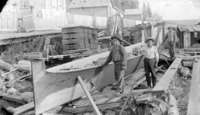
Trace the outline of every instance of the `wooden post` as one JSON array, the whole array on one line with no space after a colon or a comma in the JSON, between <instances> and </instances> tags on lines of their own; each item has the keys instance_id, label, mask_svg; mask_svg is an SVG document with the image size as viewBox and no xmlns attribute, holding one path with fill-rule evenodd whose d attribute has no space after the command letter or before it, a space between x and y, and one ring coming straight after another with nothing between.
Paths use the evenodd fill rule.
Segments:
<instances>
[{"instance_id":1,"label":"wooden post","mask_svg":"<svg viewBox=\"0 0 200 115\"><path fill-rule=\"evenodd\" d=\"M78 75L78 80L84 92L89 99L89 100L92 105L92 106L95 111L97 115L102 115L99 110L97 106L93 100L92 97L86 87L81 77L79 76Z\"/></svg>"}]
</instances>

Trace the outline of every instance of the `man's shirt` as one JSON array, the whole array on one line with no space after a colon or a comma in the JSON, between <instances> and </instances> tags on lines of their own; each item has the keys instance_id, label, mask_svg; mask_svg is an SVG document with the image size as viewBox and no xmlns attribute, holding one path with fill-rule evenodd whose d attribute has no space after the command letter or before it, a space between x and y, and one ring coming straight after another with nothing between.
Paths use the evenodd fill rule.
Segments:
<instances>
[{"instance_id":1,"label":"man's shirt","mask_svg":"<svg viewBox=\"0 0 200 115\"><path fill-rule=\"evenodd\" d=\"M178 41L178 37L175 31L168 31L163 41L165 42L163 42L166 48L167 46L168 48L173 47L173 49Z\"/></svg>"},{"instance_id":2,"label":"man's shirt","mask_svg":"<svg viewBox=\"0 0 200 115\"><path fill-rule=\"evenodd\" d=\"M155 46L150 47L146 46L144 50L144 54L143 54L146 58L151 59L156 59L157 62L159 59L159 55L157 47Z\"/></svg>"},{"instance_id":3,"label":"man's shirt","mask_svg":"<svg viewBox=\"0 0 200 115\"><path fill-rule=\"evenodd\" d=\"M110 62L112 61L115 62L121 62L123 70L124 69L126 69L127 63L127 54L124 47L121 45L117 45L119 46L114 46L112 47L109 55L104 65L106 65Z\"/></svg>"}]
</instances>

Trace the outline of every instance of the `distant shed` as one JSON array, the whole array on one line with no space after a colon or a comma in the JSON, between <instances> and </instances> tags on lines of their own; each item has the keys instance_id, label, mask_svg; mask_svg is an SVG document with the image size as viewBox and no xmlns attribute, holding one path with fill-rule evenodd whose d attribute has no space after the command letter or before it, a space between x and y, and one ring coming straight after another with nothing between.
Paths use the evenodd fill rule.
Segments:
<instances>
[{"instance_id":1,"label":"distant shed","mask_svg":"<svg viewBox=\"0 0 200 115\"><path fill-rule=\"evenodd\" d=\"M178 35L180 39L181 44L181 48L185 48L192 47L196 44L200 44L200 25L193 25L191 26L178 26Z\"/></svg>"}]
</instances>

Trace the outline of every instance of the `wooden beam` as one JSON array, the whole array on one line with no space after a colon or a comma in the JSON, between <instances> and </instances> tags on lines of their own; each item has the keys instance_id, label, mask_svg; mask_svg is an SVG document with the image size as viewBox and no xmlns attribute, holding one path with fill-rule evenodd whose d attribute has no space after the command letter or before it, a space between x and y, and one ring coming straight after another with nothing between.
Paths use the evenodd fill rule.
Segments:
<instances>
[{"instance_id":1,"label":"wooden beam","mask_svg":"<svg viewBox=\"0 0 200 115\"><path fill-rule=\"evenodd\" d=\"M200 59L200 55L190 56L181 56L179 55L175 57L180 58L182 58L183 62L185 60L189 60Z\"/></svg>"},{"instance_id":2,"label":"wooden beam","mask_svg":"<svg viewBox=\"0 0 200 115\"><path fill-rule=\"evenodd\" d=\"M5 76L11 73L16 71L18 69L16 68L12 70L11 70L8 72L2 74L1 76Z\"/></svg>"},{"instance_id":3,"label":"wooden beam","mask_svg":"<svg viewBox=\"0 0 200 115\"><path fill-rule=\"evenodd\" d=\"M198 48L184 48L182 49L177 49L177 51L192 52L200 52L200 49Z\"/></svg>"},{"instance_id":4,"label":"wooden beam","mask_svg":"<svg viewBox=\"0 0 200 115\"><path fill-rule=\"evenodd\" d=\"M8 111L10 113L12 113L14 115L21 115L21 114L30 110L34 109L34 102L31 102L29 103L16 108L9 106L5 108L7 112Z\"/></svg>"},{"instance_id":5,"label":"wooden beam","mask_svg":"<svg viewBox=\"0 0 200 115\"><path fill-rule=\"evenodd\" d=\"M196 61L195 61L193 65L192 78L190 90L189 99L188 110L187 115L200 115L200 111L199 106L200 108L200 101L199 103L200 98L200 94L199 90L200 80L199 73L200 75L200 60Z\"/></svg>"},{"instance_id":6,"label":"wooden beam","mask_svg":"<svg viewBox=\"0 0 200 115\"><path fill-rule=\"evenodd\" d=\"M20 114L32 109L34 109L34 104L35 103L31 102L27 104L26 104L14 109L14 114L12 115L20 115Z\"/></svg>"},{"instance_id":7,"label":"wooden beam","mask_svg":"<svg viewBox=\"0 0 200 115\"><path fill-rule=\"evenodd\" d=\"M160 80L156 85L153 90L167 90L169 87L170 83L175 75L176 75L178 69L181 64L182 59L180 58L176 58L166 72Z\"/></svg>"},{"instance_id":8,"label":"wooden beam","mask_svg":"<svg viewBox=\"0 0 200 115\"><path fill-rule=\"evenodd\" d=\"M13 66L12 65L8 63L3 60L0 59L0 69L2 69L8 71L12 71Z\"/></svg>"},{"instance_id":9,"label":"wooden beam","mask_svg":"<svg viewBox=\"0 0 200 115\"><path fill-rule=\"evenodd\" d=\"M89 112L93 112L93 109L91 105L89 105L87 106L75 108L69 107L65 107L63 110L63 112L74 113L80 113ZM121 105L121 103L119 102L111 102L113 103L109 103L99 104L97 105L99 109L103 111L103 110L113 108L120 107Z\"/></svg>"},{"instance_id":10,"label":"wooden beam","mask_svg":"<svg viewBox=\"0 0 200 115\"><path fill-rule=\"evenodd\" d=\"M18 96L14 95L16 96L11 95L4 94L0 95L1 98L7 101L14 102L20 104L24 104L27 102L25 101L24 100L22 97Z\"/></svg>"},{"instance_id":11,"label":"wooden beam","mask_svg":"<svg viewBox=\"0 0 200 115\"><path fill-rule=\"evenodd\" d=\"M92 97L86 87L84 83L84 82L80 76L79 75L78 80L84 92L89 99L90 103L91 103L94 110L97 115L102 115L95 103L92 98Z\"/></svg>"}]
</instances>

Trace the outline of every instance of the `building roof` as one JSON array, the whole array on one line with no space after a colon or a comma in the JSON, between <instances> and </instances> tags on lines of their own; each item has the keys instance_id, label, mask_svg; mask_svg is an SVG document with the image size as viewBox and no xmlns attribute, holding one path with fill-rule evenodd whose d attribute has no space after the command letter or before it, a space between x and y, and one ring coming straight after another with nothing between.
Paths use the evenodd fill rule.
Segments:
<instances>
[{"instance_id":1,"label":"building roof","mask_svg":"<svg viewBox=\"0 0 200 115\"><path fill-rule=\"evenodd\" d=\"M182 31L196 32L200 32L200 25L193 25L191 26L178 26L179 30Z\"/></svg>"},{"instance_id":2,"label":"building roof","mask_svg":"<svg viewBox=\"0 0 200 115\"><path fill-rule=\"evenodd\" d=\"M192 20L166 20L164 21L168 24L177 25L183 25L188 26L189 24L189 26L198 24L200 20L200 19L196 19Z\"/></svg>"},{"instance_id":3,"label":"building roof","mask_svg":"<svg viewBox=\"0 0 200 115\"><path fill-rule=\"evenodd\" d=\"M90 7L97 7L108 6L109 4L109 0L73 0L70 5L69 8L75 8Z\"/></svg>"},{"instance_id":4,"label":"building roof","mask_svg":"<svg viewBox=\"0 0 200 115\"><path fill-rule=\"evenodd\" d=\"M139 9L126 9L125 12L126 15L141 15L142 13L143 12Z\"/></svg>"},{"instance_id":5,"label":"building roof","mask_svg":"<svg viewBox=\"0 0 200 115\"><path fill-rule=\"evenodd\" d=\"M121 3L121 7L124 9L133 9L138 8L139 2L138 0L120 0L116 1L118 0L113 0L114 2L111 1L110 3L110 0L72 0L71 4L70 4L69 8L75 8L90 7L98 7L107 6L111 3L115 3L113 4L117 5L117 3Z\"/></svg>"}]
</instances>

